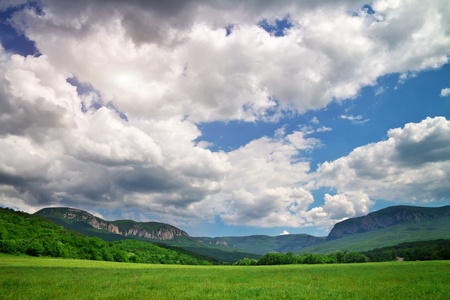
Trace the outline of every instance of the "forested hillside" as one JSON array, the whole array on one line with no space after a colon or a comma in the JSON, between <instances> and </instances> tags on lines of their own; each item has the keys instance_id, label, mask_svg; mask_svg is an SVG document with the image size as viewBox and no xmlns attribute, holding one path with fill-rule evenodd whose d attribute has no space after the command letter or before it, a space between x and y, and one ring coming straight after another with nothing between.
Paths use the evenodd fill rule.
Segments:
<instances>
[{"instance_id":1,"label":"forested hillside","mask_svg":"<svg viewBox=\"0 0 450 300\"><path fill-rule=\"evenodd\" d=\"M325 254L317 254L309 253L297 255L291 252L285 253L268 253L259 258L258 260L246 258L235 263L237 265L271 265L294 264L320 264L377 262L403 260L408 261L445 260L450 260L450 239L440 239L438 240L425 241L402 243L394 246L381 248L376 249L360 253L355 251L350 251L345 253L339 250Z\"/></svg>"},{"instance_id":2,"label":"forested hillside","mask_svg":"<svg viewBox=\"0 0 450 300\"><path fill-rule=\"evenodd\" d=\"M44 256L70 258L124 262L158 263L169 264L204 264L219 263L218 260L173 247L165 248L147 242L132 240L125 240L113 242L106 242L96 237L88 237L71 230L68 230L52 221L39 216L16 211L6 208L0 208L0 252L12 254L26 254L34 256Z\"/></svg>"},{"instance_id":3,"label":"forested hillside","mask_svg":"<svg viewBox=\"0 0 450 300\"><path fill-rule=\"evenodd\" d=\"M326 239L323 237L318 237L305 234L290 234L288 235L271 236L263 235L241 236L233 237L229 237L207 238L203 237L195 239L205 244L224 245L224 244L238 250L262 255L269 252L281 252L285 253L291 251L296 251L307 246L322 242Z\"/></svg>"},{"instance_id":4,"label":"forested hillside","mask_svg":"<svg viewBox=\"0 0 450 300\"><path fill-rule=\"evenodd\" d=\"M450 260L450 239L438 239L440 240L424 241L402 243L394 246L375 249L361 253L367 256L370 261L374 262L391 261L400 258L406 261L414 261L418 260L422 261L429 260Z\"/></svg>"},{"instance_id":5,"label":"forested hillside","mask_svg":"<svg viewBox=\"0 0 450 300\"><path fill-rule=\"evenodd\" d=\"M93 215L85 211L73 208L63 207L53 207L41 209L34 214L39 215L48 219L55 221L57 224L84 234L90 236L95 236L104 240L113 241L120 240L130 236L147 240L166 241L173 240L180 237L189 237L187 233L174 226L158 222L136 222L132 220L127 220L107 221Z\"/></svg>"},{"instance_id":6,"label":"forested hillside","mask_svg":"<svg viewBox=\"0 0 450 300\"><path fill-rule=\"evenodd\" d=\"M179 251L185 250L189 253L195 253L201 256L205 256L212 257L222 262L232 263L246 257L251 258L258 258L263 254L274 250L270 248L265 251L258 254L253 253L228 245L222 241L213 244L203 241L202 238L195 238L191 237L184 231L174 226L168 224L157 222L137 222L130 220L125 220L107 221L97 217L88 212L76 208L60 207L53 207L39 210L34 214L56 222L59 225L91 237L97 237L105 241L117 241L131 239L135 239L141 241L154 243L164 248L175 249Z\"/></svg>"},{"instance_id":7,"label":"forested hillside","mask_svg":"<svg viewBox=\"0 0 450 300\"><path fill-rule=\"evenodd\" d=\"M407 242L424 241L442 239L450 239L450 206L439 207L435 208L416 207L394 206L375 212L363 217L353 218L337 223L334 227L326 241L321 243L317 243L294 252L299 254L308 252L324 254L339 250L346 251L366 251L378 248L393 246L400 243Z\"/></svg>"}]
</instances>

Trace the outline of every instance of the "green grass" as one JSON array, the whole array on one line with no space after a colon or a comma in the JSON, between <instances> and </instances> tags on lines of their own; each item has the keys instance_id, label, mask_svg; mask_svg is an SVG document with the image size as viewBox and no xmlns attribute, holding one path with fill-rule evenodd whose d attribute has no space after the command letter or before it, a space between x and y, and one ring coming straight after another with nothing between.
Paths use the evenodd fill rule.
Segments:
<instances>
[{"instance_id":1,"label":"green grass","mask_svg":"<svg viewBox=\"0 0 450 300\"><path fill-rule=\"evenodd\" d=\"M35 258L23 256L12 256L2 254L0 258L0 299L7 299L446 299L450 293L450 261L376 263L358 264L323 265L251 266L247 267L229 266L197 266L151 265L45 258Z\"/></svg>"}]
</instances>

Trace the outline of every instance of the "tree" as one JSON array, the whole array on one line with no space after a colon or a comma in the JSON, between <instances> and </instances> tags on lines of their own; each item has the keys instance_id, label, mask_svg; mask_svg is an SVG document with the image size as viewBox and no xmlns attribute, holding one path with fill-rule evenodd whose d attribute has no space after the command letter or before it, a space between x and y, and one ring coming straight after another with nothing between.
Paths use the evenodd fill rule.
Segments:
<instances>
[{"instance_id":1,"label":"tree","mask_svg":"<svg viewBox=\"0 0 450 300\"><path fill-rule=\"evenodd\" d=\"M13 254L19 253L18 252L18 246L16 241L14 240L1 240L0 243L0 251L4 253Z\"/></svg>"},{"instance_id":2,"label":"tree","mask_svg":"<svg viewBox=\"0 0 450 300\"><path fill-rule=\"evenodd\" d=\"M350 251L344 255L343 260L344 263L359 263L368 262L368 260L366 256L359 253L358 252Z\"/></svg>"},{"instance_id":3,"label":"tree","mask_svg":"<svg viewBox=\"0 0 450 300\"><path fill-rule=\"evenodd\" d=\"M38 241L34 241L30 243L27 250L26 249L26 254L33 256L39 256L43 254L45 249L44 248L41 243L37 242Z\"/></svg>"},{"instance_id":4,"label":"tree","mask_svg":"<svg viewBox=\"0 0 450 300\"><path fill-rule=\"evenodd\" d=\"M286 253L285 258L285 263L288 264L294 264L298 261L297 260L293 252L291 251L290 251Z\"/></svg>"}]
</instances>

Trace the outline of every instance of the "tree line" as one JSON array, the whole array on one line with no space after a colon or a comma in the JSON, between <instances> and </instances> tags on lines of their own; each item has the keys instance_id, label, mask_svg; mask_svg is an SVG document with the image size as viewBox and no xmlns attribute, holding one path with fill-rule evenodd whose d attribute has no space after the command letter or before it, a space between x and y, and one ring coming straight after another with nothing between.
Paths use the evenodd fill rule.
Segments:
<instances>
[{"instance_id":1,"label":"tree line","mask_svg":"<svg viewBox=\"0 0 450 300\"><path fill-rule=\"evenodd\" d=\"M406 261L414 261L421 260L419 261L434 260L450 260L450 239L439 239L437 240L425 241L407 242L392 246L375 249L368 251L362 253L367 256L370 261L377 262L397 260L397 258L401 258Z\"/></svg>"},{"instance_id":2,"label":"tree line","mask_svg":"<svg viewBox=\"0 0 450 300\"><path fill-rule=\"evenodd\" d=\"M305 254L295 255L291 252L285 253L268 253L259 258L258 260L245 258L235 263L235 265L271 265L294 264L324 264L347 263L381 262L386 261L394 261L400 259L407 261L444 260L450 260L450 239L440 239L440 240L409 242L399 244L394 246L379 248L367 251L361 253L353 251L348 252L336 251L325 255L309 253Z\"/></svg>"},{"instance_id":3,"label":"tree line","mask_svg":"<svg viewBox=\"0 0 450 300\"><path fill-rule=\"evenodd\" d=\"M364 255L357 252L352 251L345 253L341 251L337 251L325 255L309 253L305 254L296 255L292 252L282 253L268 253L260 257L258 260L245 258L235 263L235 265L273 265L296 264L324 264L347 263L356 263L367 262L368 258Z\"/></svg>"},{"instance_id":4,"label":"tree line","mask_svg":"<svg viewBox=\"0 0 450 300\"><path fill-rule=\"evenodd\" d=\"M11 254L25 254L33 256L42 256L122 262L177 264L202 265L221 263L215 259L173 247L163 248L152 243L134 240L124 240L112 242L106 242L96 237L88 237L58 225L54 222L39 216L32 215L7 208L0 208L0 252Z\"/></svg>"}]
</instances>

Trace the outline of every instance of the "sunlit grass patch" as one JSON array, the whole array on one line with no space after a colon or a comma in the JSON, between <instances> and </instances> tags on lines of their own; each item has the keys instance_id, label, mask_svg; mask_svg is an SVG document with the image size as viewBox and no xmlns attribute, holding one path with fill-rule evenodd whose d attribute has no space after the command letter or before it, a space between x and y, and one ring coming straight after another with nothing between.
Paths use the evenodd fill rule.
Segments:
<instances>
[{"instance_id":1,"label":"sunlit grass patch","mask_svg":"<svg viewBox=\"0 0 450 300\"><path fill-rule=\"evenodd\" d=\"M406 299L446 299L449 294L450 261L370 263L362 264L314 265L258 266L187 266L134 264L47 258L35 258L0 255L0 290L2 299L148 299Z\"/></svg>"}]
</instances>

